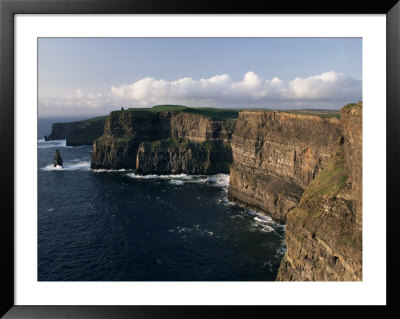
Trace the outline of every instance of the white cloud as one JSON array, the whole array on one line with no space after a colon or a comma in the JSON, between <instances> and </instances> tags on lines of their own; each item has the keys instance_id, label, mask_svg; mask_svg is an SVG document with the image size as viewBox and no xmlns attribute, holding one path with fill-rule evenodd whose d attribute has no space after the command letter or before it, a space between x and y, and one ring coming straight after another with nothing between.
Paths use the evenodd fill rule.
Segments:
<instances>
[{"instance_id":1,"label":"white cloud","mask_svg":"<svg viewBox=\"0 0 400 319\"><path fill-rule=\"evenodd\" d=\"M150 78L146 78L130 84L111 88L111 93L114 98L127 102L150 105L164 101L190 101L194 102L205 100L228 105L244 103L261 105L279 101L297 102L306 100L323 101L329 100L336 101L361 99L361 80L357 80L343 74L332 71L305 78L297 78L287 83L276 77L270 80L263 78L251 71L245 74L242 81L235 82L226 74L214 76L210 78L197 80L187 77L172 82Z\"/></svg>"},{"instance_id":2,"label":"white cloud","mask_svg":"<svg viewBox=\"0 0 400 319\"><path fill-rule=\"evenodd\" d=\"M288 93L291 98L296 99L333 99L337 95L340 97L347 97L352 94L356 95L357 93L361 95L361 81L357 81L341 73L337 73L333 71L323 73L320 75L313 76L306 78L295 78L294 80L290 81L288 86L289 90Z\"/></svg>"},{"instance_id":3,"label":"white cloud","mask_svg":"<svg viewBox=\"0 0 400 319\"><path fill-rule=\"evenodd\" d=\"M182 104L192 106L259 107L273 108L278 107L311 107L315 105L329 105L337 108L348 102L356 102L362 99L362 81L338 72L332 71L304 78L296 78L286 83L276 76L270 80L263 78L252 71L248 71L241 81L233 81L230 76L226 74L218 75L205 79L196 80L189 77L178 79L174 81L169 81L147 77L132 83L119 86L112 86L109 92L92 92L86 93L79 89L72 93L66 94L62 97L39 97L40 106L46 108L55 107L60 109L64 107L79 108L101 108L109 110L118 108L122 106L145 107L166 103L171 104Z\"/></svg>"}]
</instances>

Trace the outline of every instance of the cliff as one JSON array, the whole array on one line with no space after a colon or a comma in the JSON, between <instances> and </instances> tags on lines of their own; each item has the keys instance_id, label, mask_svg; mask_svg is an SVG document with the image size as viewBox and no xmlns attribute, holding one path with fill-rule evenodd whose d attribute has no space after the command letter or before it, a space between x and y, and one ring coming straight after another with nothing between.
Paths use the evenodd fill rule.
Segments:
<instances>
[{"instance_id":1,"label":"cliff","mask_svg":"<svg viewBox=\"0 0 400 319\"><path fill-rule=\"evenodd\" d=\"M211 118L200 115L185 113L179 113L171 117L171 130L170 134L172 138L200 143L208 141L220 141L224 143L228 143L230 142L235 125L235 121L214 120Z\"/></svg>"},{"instance_id":2,"label":"cliff","mask_svg":"<svg viewBox=\"0 0 400 319\"><path fill-rule=\"evenodd\" d=\"M312 181L306 189L297 207L289 212L287 219L285 238L287 249L278 272L277 280L284 281L306 281L310 280L323 281L362 281L362 233L361 228L362 190L362 102L355 105L349 105L341 109L341 122L343 129L343 136L334 156L315 180Z\"/></svg>"},{"instance_id":3,"label":"cliff","mask_svg":"<svg viewBox=\"0 0 400 319\"><path fill-rule=\"evenodd\" d=\"M91 119L81 121L62 123L54 123L52 126L52 131L50 135L45 137L45 141L54 140L66 139L66 143L68 146L91 145L95 139L99 138L103 134L104 128L105 117L100 117Z\"/></svg>"},{"instance_id":4,"label":"cliff","mask_svg":"<svg viewBox=\"0 0 400 319\"><path fill-rule=\"evenodd\" d=\"M207 174L228 173L232 162L232 157L229 145L219 142L210 142L196 143L185 141L178 143L172 140L162 140L164 141L148 142L142 143L138 149L136 161L136 172L140 174L149 174L153 173L162 174L178 174L182 173L193 174Z\"/></svg>"},{"instance_id":5,"label":"cliff","mask_svg":"<svg viewBox=\"0 0 400 319\"><path fill-rule=\"evenodd\" d=\"M264 111L245 111L240 113L232 138L231 145L233 157L233 162L230 174L230 182L228 194L229 199L269 215L280 222L285 222L287 213L297 205L305 188L318 174L326 165L334 152L340 137L340 127L339 120L335 118L324 118L316 116Z\"/></svg>"},{"instance_id":6,"label":"cliff","mask_svg":"<svg viewBox=\"0 0 400 319\"><path fill-rule=\"evenodd\" d=\"M104 134L99 138L94 141L91 159L91 168L96 169L102 168L109 169L123 169L121 168L134 169L136 166L136 155L139 145L145 141L154 141L164 139L169 136L170 128L170 112L163 112L153 113L146 111L113 111L106 119L104 129Z\"/></svg>"},{"instance_id":7,"label":"cliff","mask_svg":"<svg viewBox=\"0 0 400 319\"><path fill-rule=\"evenodd\" d=\"M91 166L94 169L104 168L109 169L119 169L124 168L133 169L142 174L168 174L175 173L206 174L228 172L232 161L230 142L235 123L235 121L215 120L211 117L180 110L157 110L151 109L137 110L114 111L107 117L103 136L94 141L94 146L92 155Z\"/></svg>"}]
</instances>

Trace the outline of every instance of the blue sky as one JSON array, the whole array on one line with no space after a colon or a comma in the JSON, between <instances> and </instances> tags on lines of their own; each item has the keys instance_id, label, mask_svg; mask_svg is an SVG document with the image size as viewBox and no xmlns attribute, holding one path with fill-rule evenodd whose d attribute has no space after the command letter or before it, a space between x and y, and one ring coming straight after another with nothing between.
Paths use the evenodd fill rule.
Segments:
<instances>
[{"instance_id":1,"label":"blue sky","mask_svg":"<svg viewBox=\"0 0 400 319\"><path fill-rule=\"evenodd\" d=\"M190 106L236 107L243 108L326 108L337 109L349 102L356 102L362 98L362 38L40 38L38 43L39 99L39 117L71 115L103 115L121 107L146 107L158 104L182 104Z\"/></svg>"}]
</instances>

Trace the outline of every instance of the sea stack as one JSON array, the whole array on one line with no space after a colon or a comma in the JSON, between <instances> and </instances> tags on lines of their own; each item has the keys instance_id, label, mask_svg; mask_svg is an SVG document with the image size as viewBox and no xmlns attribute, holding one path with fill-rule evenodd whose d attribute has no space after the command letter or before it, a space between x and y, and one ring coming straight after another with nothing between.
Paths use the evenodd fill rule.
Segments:
<instances>
[{"instance_id":1,"label":"sea stack","mask_svg":"<svg viewBox=\"0 0 400 319\"><path fill-rule=\"evenodd\" d=\"M62 168L63 164L63 161L61 157L60 153L58 149L56 149L54 157L54 167L61 166Z\"/></svg>"}]
</instances>

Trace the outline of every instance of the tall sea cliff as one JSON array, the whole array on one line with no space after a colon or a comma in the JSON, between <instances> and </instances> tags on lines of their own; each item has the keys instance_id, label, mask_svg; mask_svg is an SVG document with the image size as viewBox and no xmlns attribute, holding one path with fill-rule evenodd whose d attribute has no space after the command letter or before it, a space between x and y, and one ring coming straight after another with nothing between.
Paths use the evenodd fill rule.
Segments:
<instances>
[{"instance_id":1,"label":"tall sea cliff","mask_svg":"<svg viewBox=\"0 0 400 319\"><path fill-rule=\"evenodd\" d=\"M341 123L343 130L343 135L333 157L316 179L309 184L302 196L299 205L294 209L290 211L287 217L285 240L287 251L283 259L276 280L287 281L362 281L362 231L361 227L362 217L362 102L356 105L349 105L341 109Z\"/></svg>"},{"instance_id":2,"label":"tall sea cliff","mask_svg":"<svg viewBox=\"0 0 400 319\"><path fill-rule=\"evenodd\" d=\"M154 112L146 110L142 111L112 111L105 121L104 135L94 141L91 165L92 169L119 169L123 168L134 169L141 174L173 174L177 173L200 174L228 173L232 162L230 142L235 125L235 121L215 120L206 116L178 111L164 111Z\"/></svg>"},{"instance_id":3,"label":"tall sea cliff","mask_svg":"<svg viewBox=\"0 0 400 319\"><path fill-rule=\"evenodd\" d=\"M339 141L341 130L339 120L335 118L323 118L316 116L264 111L246 111L240 113L232 139L233 164L230 172L229 199L263 212L284 223L288 212L297 205L305 188L318 174L326 165L332 156Z\"/></svg>"}]
</instances>

